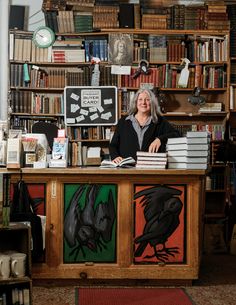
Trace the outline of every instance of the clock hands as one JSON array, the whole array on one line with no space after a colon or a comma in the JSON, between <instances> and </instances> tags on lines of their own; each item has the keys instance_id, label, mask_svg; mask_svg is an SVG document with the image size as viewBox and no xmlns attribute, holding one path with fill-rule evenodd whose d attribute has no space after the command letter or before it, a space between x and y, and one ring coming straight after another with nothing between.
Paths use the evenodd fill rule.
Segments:
<instances>
[{"instance_id":1,"label":"clock hands","mask_svg":"<svg viewBox=\"0 0 236 305\"><path fill-rule=\"evenodd\" d=\"M47 37L39 33L35 34L39 36L45 41L49 40L48 39Z\"/></svg>"},{"instance_id":2,"label":"clock hands","mask_svg":"<svg viewBox=\"0 0 236 305\"><path fill-rule=\"evenodd\" d=\"M55 33L49 28L45 26L42 26L40 27L34 31L33 38L33 42L40 48L47 48L53 44L55 40Z\"/></svg>"}]
</instances>

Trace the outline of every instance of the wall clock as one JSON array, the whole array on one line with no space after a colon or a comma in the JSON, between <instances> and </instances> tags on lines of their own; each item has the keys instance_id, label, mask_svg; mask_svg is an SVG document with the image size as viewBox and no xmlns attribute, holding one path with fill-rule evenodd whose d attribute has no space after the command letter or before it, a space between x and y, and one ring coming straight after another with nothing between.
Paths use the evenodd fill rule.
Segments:
<instances>
[{"instance_id":1,"label":"wall clock","mask_svg":"<svg viewBox=\"0 0 236 305\"><path fill-rule=\"evenodd\" d=\"M50 28L45 26L41 26L34 31L33 36L33 41L37 47L42 48L47 48L51 46L54 43L55 39L55 34Z\"/></svg>"}]
</instances>

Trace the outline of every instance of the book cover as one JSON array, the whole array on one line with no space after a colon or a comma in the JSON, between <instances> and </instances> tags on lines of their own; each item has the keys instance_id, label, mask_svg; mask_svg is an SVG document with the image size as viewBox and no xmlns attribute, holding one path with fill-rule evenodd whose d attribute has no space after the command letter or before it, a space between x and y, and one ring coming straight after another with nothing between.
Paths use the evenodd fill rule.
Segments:
<instances>
[{"instance_id":1,"label":"book cover","mask_svg":"<svg viewBox=\"0 0 236 305\"><path fill-rule=\"evenodd\" d=\"M68 138L54 138L52 152L52 159L56 160L60 159L64 159L67 160L68 148Z\"/></svg>"},{"instance_id":2,"label":"book cover","mask_svg":"<svg viewBox=\"0 0 236 305\"><path fill-rule=\"evenodd\" d=\"M7 143L7 159L6 164L7 162L7 168L20 168L21 166L21 139L19 138L8 138Z\"/></svg>"}]
</instances>

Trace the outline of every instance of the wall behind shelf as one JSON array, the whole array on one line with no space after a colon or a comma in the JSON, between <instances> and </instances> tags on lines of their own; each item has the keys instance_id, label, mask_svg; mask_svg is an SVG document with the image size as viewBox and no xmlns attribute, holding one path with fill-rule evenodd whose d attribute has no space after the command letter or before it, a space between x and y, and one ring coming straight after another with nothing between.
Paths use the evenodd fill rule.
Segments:
<instances>
[{"instance_id":1,"label":"wall behind shelf","mask_svg":"<svg viewBox=\"0 0 236 305\"><path fill-rule=\"evenodd\" d=\"M44 15L42 11L41 12L42 4L43 0L9 0L9 4L12 5L17 5L26 6L29 11L29 18L27 24L28 25L27 30L29 31L33 31L38 27L44 25L45 25ZM36 14L34 17L33 15L36 13Z\"/></svg>"},{"instance_id":2,"label":"wall behind shelf","mask_svg":"<svg viewBox=\"0 0 236 305\"><path fill-rule=\"evenodd\" d=\"M42 5L42 1L34 0L5 0L0 2L0 8L2 17L0 23L0 37L1 41L0 64L1 67L0 72L0 120L7 120L7 108L8 86L8 80L6 76L8 73L8 16L8 12L11 5L17 5L26 6L29 10L29 17L37 13L34 17L29 18L28 23L28 29L26 30L32 31L38 27L45 24L44 15L41 9Z\"/></svg>"}]
</instances>

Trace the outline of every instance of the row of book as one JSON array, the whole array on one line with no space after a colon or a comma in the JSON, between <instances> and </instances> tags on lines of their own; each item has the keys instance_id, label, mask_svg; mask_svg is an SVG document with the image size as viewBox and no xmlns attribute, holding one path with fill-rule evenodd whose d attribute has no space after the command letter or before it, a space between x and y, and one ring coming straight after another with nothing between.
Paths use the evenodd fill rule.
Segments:
<instances>
[{"instance_id":1,"label":"row of book","mask_svg":"<svg viewBox=\"0 0 236 305\"><path fill-rule=\"evenodd\" d=\"M56 115L64 113L63 100L63 94L57 94L53 93L49 94L45 93L36 93L28 91L22 91L16 90L11 92L10 106L13 113L18 113L41 114L49 114Z\"/></svg>"},{"instance_id":2,"label":"row of book","mask_svg":"<svg viewBox=\"0 0 236 305\"><path fill-rule=\"evenodd\" d=\"M13 87L38 88L63 88L66 86L90 86L91 84L92 69L88 66L75 68L59 68L41 67L39 68L32 65L28 65L29 78L26 82L24 79L24 69L23 64L11 64L10 69L10 86ZM100 80L99 82L100 86L118 86L118 76L111 73L111 66L107 65L100 65Z\"/></svg>"},{"instance_id":3,"label":"row of book","mask_svg":"<svg viewBox=\"0 0 236 305\"><path fill-rule=\"evenodd\" d=\"M192 5L176 4L171 6L172 2L169 7L165 1L165 6L161 6L159 2L155 4L151 4L151 1L147 3L143 4L141 0L141 15L150 14L161 14L166 16L168 29L201 29L228 30L229 28L228 15L226 11L227 7L224 2L219 5L214 4L210 6L208 2L207 5L203 5L203 3L193 3L196 5ZM218 23L219 19L223 20L222 23Z\"/></svg>"},{"instance_id":4,"label":"row of book","mask_svg":"<svg viewBox=\"0 0 236 305\"><path fill-rule=\"evenodd\" d=\"M55 11L51 10L44 11L45 24L56 32L63 33L91 32L95 29L100 28L119 28L119 7L117 6L106 5L100 6L98 5L93 7L87 7L87 6L83 9L80 8L75 10L59 10Z\"/></svg>"},{"instance_id":5,"label":"row of book","mask_svg":"<svg viewBox=\"0 0 236 305\"><path fill-rule=\"evenodd\" d=\"M138 61L141 59L146 59L151 62L175 61L180 62L182 58L186 57L193 62L220 62L228 60L228 40L227 36L223 37L203 35L193 36L189 35L187 38L183 35L176 36L166 35L151 35L145 34L146 38L140 36L140 40L133 39L133 35L129 34L134 42L132 55L133 61ZM80 37L70 37L65 35L62 40L56 40L52 47L46 48L38 48L32 41L32 35L15 32L10 32L9 56L10 60L18 61L37 62L53 62L57 63L70 62L90 62L92 57L97 57L102 61L113 61L108 52L113 35L111 34L107 37L97 37L92 38L86 37L83 39Z\"/></svg>"},{"instance_id":6,"label":"row of book","mask_svg":"<svg viewBox=\"0 0 236 305\"><path fill-rule=\"evenodd\" d=\"M153 84L154 87L167 88L178 88L179 86L178 81L179 83L180 71L176 65L164 64L165 65L160 65L156 68L150 68L148 75L141 74L139 78L134 78L131 76L135 74L136 69L132 67L131 70L131 75L122 75L121 82L121 87L130 87L139 88L142 83L148 83ZM213 88L226 88L227 75L224 66L217 67L213 66L202 66L198 65L189 69L190 72L188 81L187 88L201 87L206 89Z\"/></svg>"},{"instance_id":7,"label":"row of book","mask_svg":"<svg viewBox=\"0 0 236 305\"><path fill-rule=\"evenodd\" d=\"M208 177L210 183L209 187L211 187L208 189L213 190L224 190L225 188L225 178L224 173L220 172L222 173L217 173L211 172Z\"/></svg>"},{"instance_id":8,"label":"row of book","mask_svg":"<svg viewBox=\"0 0 236 305\"><path fill-rule=\"evenodd\" d=\"M98 29L102 28L106 29L107 28L119 28L120 24L119 19L119 6L113 5L95 5L93 11L93 28L95 29L100 28Z\"/></svg>"},{"instance_id":9,"label":"row of book","mask_svg":"<svg viewBox=\"0 0 236 305\"><path fill-rule=\"evenodd\" d=\"M99 147L100 146L94 147L85 145L80 142L72 142L70 149L69 147L70 155L69 165L73 167L80 166L100 165L101 163L102 156L107 159L109 154L107 149Z\"/></svg>"},{"instance_id":10,"label":"row of book","mask_svg":"<svg viewBox=\"0 0 236 305\"><path fill-rule=\"evenodd\" d=\"M42 3L42 9L43 11L48 10L57 10L61 9L62 10L66 8L66 0L58 0L56 1L52 0L43 0Z\"/></svg>"},{"instance_id":11,"label":"row of book","mask_svg":"<svg viewBox=\"0 0 236 305\"><path fill-rule=\"evenodd\" d=\"M56 125L61 129L61 128L65 128L64 117L65 116L54 116L56 115L51 116L45 115L46 116L41 115L40 117L37 115L34 116L33 114L28 115L22 114L23 115L11 116L10 122L10 126L16 129L19 129L25 132L32 132L32 128L34 124L38 122L39 120L43 120L45 122L49 122L49 123L53 122L54 124L56 121Z\"/></svg>"},{"instance_id":12,"label":"row of book","mask_svg":"<svg viewBox=\"0 0 236 305\"><path fill-rule=\"evenodd\" d=\"M228 16L226 10L226 5L221 5L218 10L214 5L214 9L209 5L189 5L187 6L180 4L161 6L160 4L152 6L148 5L130 4L125 3L131 19L132 19L130 23L135 28L175 29L201 29L224 30L229 30L229 25ZM117 28L122 27L122 22L119 17L119 14L122 10L123 3L118 4L117 0L112 2L106 2L101 5L98 3L88 6L84 4L72 6L72 10L68 10L59 8L55 10L44 9L45 21L46 25L50 27L56 32L58 31L62 33L68 32L70 30L72 33L78 31L91 31L97 28ZM75 27L79 21L81 27ZM217 22L221 17L222 23ZM84 19L80 16L86 16Z\"/></svg>"},{"instance_id":13,"label":"row of book","mask_svg":"<svg viewBox=\"0 0 236 305\"><path fill-rule=\"evenodd\" d=\"M91 62L92 57L96 57L103 61L108 61L108 42L106 38L102 39L86 39L82 41L80 40L64 40L56 41L50 49L48 56L48 60L54 62L58 63L71 62Z\"/></svg>"},{"instance_id":14,"label":"row of book","mask_svg":"<svg viewBox=\"0 0 236 305\"><path fill-rule=\"evenodd\" d=\"M227 50L228 40L226 37L218 38L208 36L210 37L200 37L197 39L190 36L188 41L184 41L184 39L180 37L179 39L175 38L176 39L165 37L165 43L160 46L154 46L150 46L150 40L142 42L135 42L134 47L134 61L137 61L141 59L146 59L151 62L163 62L170 61L177 62L181 61L181 58L187 57L190 61L195 62L218 62L227 61L228 57ZM160 40L163 41L163 36ZM158 45L158 42L154 44Z\"/></svg>"},{"instance_id":15,"label":"row of book","mask_svg":"<svg viewBox=\"0 0 236 305\"><path fill-rule=\"evenodd\" d=\"M107 126L103 126L97 125L99 126L90 127L86 126L72 127L67 127L66 132L67 130L67 136L72 140L80 141L81 140L110 140L113 133L112 131L112 127Z\"/></svg>"}]
</instances>

